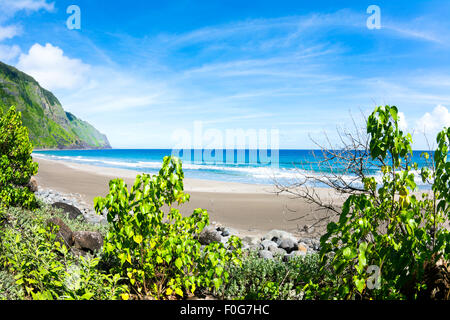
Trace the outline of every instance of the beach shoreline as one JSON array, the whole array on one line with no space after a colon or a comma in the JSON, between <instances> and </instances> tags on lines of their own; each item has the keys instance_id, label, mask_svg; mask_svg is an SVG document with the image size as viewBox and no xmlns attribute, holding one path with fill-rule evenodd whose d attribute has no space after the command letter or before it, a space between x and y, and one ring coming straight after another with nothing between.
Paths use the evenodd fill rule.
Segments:
<instances>
[{"instance_id":1,"label":"beach shoreline","mask_svg":"<svg viewBox=\"0 0 450 320\"><path fill-rule=\"evenodd\" d=\"M211 222L233 228L241 235L261 235L273 229L283 230L299 236L308 236L312 238L318 238L324 231L324 226L314 225L323 215L315 209L317 208L301 199L296 199L283 195L276 195L274 186L184 178L184 191L190 194L190 201L177 208L184 215L190 215L196 207L208 210ZM38 162L39 168L36 178L40 188L49 189L68 194L72 193L80 195L86 204L93 207L93 199L98 196L105 196L108 192L108 184L111 179L122 178L129 186L133 185L135 177L140 172L132 170L97 166L88 164L82 164L59 160L51 160L33 157L34 161ZM317 188L317 190L324 198L333 196L331 189Z\"/></svg>"}]
</instances>

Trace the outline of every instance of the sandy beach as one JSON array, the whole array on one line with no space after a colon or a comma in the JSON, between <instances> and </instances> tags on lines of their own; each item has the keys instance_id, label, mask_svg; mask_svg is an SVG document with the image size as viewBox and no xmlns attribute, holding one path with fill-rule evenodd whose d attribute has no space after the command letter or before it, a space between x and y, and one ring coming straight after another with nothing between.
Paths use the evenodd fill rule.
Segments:
<instances>
[{"instance_id":1,"label":"sandy beach","mask_svg":"<svg viewBox=\"0 0 450 320\"><path fill-rule=\"evenodd\" d=\"M273 229L281 229L300 236L319 237L324 229L315 223L322 217L324 213L316 211L317 207L307 204L303 199L296 199L283 195L275 195L274 186L192 179L184 178L185 191L191 195L190 201L179 208L183 215L191 214L194 208L207 209L210 216L210 220L235 229L241 234L262 234ZM39 187L52 189L59 192L80 194L86 203L93 206L93 199L97 196L105 196L108 192L108 182L114 178L122 178L130 187L133 183L135 176L140 172L129 170L103 167L60 161L48 160L34 157L35 161L39 163L39 170L36 177ZM318 189L323 197L331 197L330 189ZM313 226L307 232L303 228Z\"/></svg>"}]
</instances>

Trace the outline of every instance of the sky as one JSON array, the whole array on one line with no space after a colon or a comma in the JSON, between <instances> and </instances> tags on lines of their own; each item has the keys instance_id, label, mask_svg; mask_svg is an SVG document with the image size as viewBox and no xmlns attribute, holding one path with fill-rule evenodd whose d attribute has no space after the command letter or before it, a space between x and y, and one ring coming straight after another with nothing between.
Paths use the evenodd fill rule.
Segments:
<instances>
[{"instance_id":1,"label":"sky","mask_svg":"<svg viewBox=\"0 0 450 320\"><path fill-rule=\"evenodd\" d=\"M450 126L450 1L363 1L313 1L219 0L199 1L177 0L168 1L44 0L0 0L0 61L13 65L32 76L45 88L52 91L62 103L64 109L87 121L106 134L114 148L171 148L179 142L180 136L193 140L200 126L207 146L220 145L220 139L208 141L207 132L225 137L227 130L250 130L276 132L280 149L306 149L315 147L314 141L321 141L327 135L336 140L335 130L352 126L352 116L358 122L378 105L396 105L401 113L401 128L413 134L416 149L427 149L434 142L436 133L445 126ZM79 28L68 28L67 20L73 18L74 11L67 12L70 5L77 5L80 10L80 20ZM367 9L372 5L378 6L379 17L375 11Z\"/></svg>"}]
</instances>

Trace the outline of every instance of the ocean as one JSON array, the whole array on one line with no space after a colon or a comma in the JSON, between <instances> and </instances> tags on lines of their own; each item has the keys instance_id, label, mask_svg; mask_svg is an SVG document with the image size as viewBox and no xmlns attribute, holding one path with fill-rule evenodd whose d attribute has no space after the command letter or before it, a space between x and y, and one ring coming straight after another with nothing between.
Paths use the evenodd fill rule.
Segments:
<instances>
[{"instance_id":1,"label":"ocean","mask_svg":"<svg viewBox=\"0 0 450 320\"><path fill-rule=\"evenodd\" d=\"M273 184L275 180L282 183L291 183L302 173L315 174L325 173L326 169L322 169L311 163L316 161L313 155L314 151L316 156L322 153L318 150L290 150L284 149L275 151L243 150L226 150L222 151L212 150L188 150L174 154L183 160L183 169L185 177L189 178L259 184ZM34 151L32 156L52 160L59 160L77 163L134 170L138 173L144 172L154 174L159 171L164 156L172 155L172 149L107 149L105 150L64 150ZM414 151L413 160L418 163L419 167L425 166L425 160L420 156L423 151ZM368 173L379 179L382 175L373 167ZM416 182L420 188L426 188L417 174ZM339 164L335 163L334 168L340 170ZM349 174L348 179L353 179Z\"/></svg>"}]
</instances>

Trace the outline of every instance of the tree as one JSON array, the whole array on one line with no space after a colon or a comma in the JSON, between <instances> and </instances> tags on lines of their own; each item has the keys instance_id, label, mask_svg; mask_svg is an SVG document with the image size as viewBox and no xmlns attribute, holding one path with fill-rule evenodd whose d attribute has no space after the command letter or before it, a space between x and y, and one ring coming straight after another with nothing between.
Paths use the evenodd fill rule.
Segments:
<instances>
[{"instance_id":1,"label":"tree","mask_svg":"<svg viewBox=\"0 0 450 320\"><path fill-rule=\"evenodd\" d=\"M433 156L433 168L421 167L420 174L417 163L412 162L412 137L399 129L398 109L394 106L376 107L367 120L367 133L370 138L369 143L370 159L381 164L382 178L379 182L373 176L367 175L362 180L363 191L349 195L343 205L337 222L330 222L327 226L327 231L321 238L321 271L332 269L334 276L334 284L310 284L307 292L312 293L311 288L319 289L313 293L328 298L333 297L350 299L361 298L430 298L450 299L450 272L448 265L450 254L450 233L444 225L450 220L449 206L450 168L447 158L450 136L450 128L444 128L437 136L437 148ZM431 190L421 194L417 192L416 177L433 184ZM372 270L377 270L375 284L372 280ZM427 159L431 156L424 152L422 156Z\"/></svg>"},{"instance_id":2,"label":"tree","mask_svg":"<svg viewBox=\"0 0 450 320\"><path fill-rule=\"evenodd\" d=\"M31 177L37 173L38 168L38 164L33 161L31 154L33 147L30 141L27 128L22 125L21 113L16 111L15 107L11 107L4 115L0 112L0 203L6 207L15 206L20 206L32 209L37 206L36 198L28 185Z\"/></svg>"},{"instance_id":3,"label":"tree","mask_svg":"<svg viewBox=\"0 0 450 320\"><path fill-rule=\"evenodd\" d=\"M111 180L109 184L109 193L105 198L97 197L94 201L97 214L106 211L110 229L105 241L104 250L105 256L116 261L111 270L127 279L132 290L140 297L150 295L159 299L176 296L182 297L186 294L194 294L199 288L216 289L228 281L229 275L225 269L227 265L240 264L241 250L241 241L236 237L231 235L226 247L221 243L213 242L203 248L198 239L199 233L210 223L207 211L199 208L194 210L191 216L183 217L178 209L172 207L173 203L181 204L189 200L190 196L184 192L183 181L184 177L181 160L173 157L164 157L162 167L157 175L142 174L137 176L134 184L130 191L122 179Z\"/></svg>"}]
</instances>

